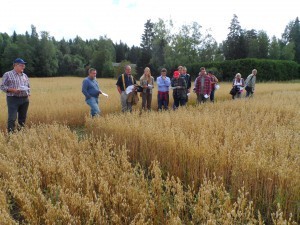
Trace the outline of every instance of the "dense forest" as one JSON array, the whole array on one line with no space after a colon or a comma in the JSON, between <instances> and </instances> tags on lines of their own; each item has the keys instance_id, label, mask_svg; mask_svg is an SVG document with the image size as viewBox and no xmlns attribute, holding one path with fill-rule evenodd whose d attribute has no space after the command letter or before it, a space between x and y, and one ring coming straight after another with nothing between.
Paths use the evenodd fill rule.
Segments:
<instances>
[{"instance_id":1,"label":"dense forest","mask_svg":"<svg viewBox=\"0 0 300 225\"><path fill-rule=\"evenodd\" d=\"M24 34L17 34L15 31L11 36L6 33L0 33L0 71L1 75L12 68L12 63L13 59L20 57L28 62L25 72L33 77L65 76L70 75L85 76L87 66L92 66L98 70L98 77L113 77L117 75L113 63L127 63L136 64L135 73L141 74L144 67L149 66L153 75L157 75L162 67L164 67L171 71L179 65L188 65L205 63L220 62L231 60L252 58L259 59L284 60L300 63L300 25L298 17L287 24L281 38L272 37L268 37L265 31L249 30L244 29L240 26L237 15L233 15L226 40L219 43L208 33L201 30L201 25L196 22L189 24L182 25L177 33L172 33L174 29L172 21L167 21L160 19L155 23L148 19L144 25L144 33L142 34L140 46L129 46L121 41L119 43L115 43L106 36L99 35L99 39L84 40L78 35L74 39L64 40L57 40L46 31L38 32L35 26L31 24L31 31Z\"/></svg>"}]
</instances>

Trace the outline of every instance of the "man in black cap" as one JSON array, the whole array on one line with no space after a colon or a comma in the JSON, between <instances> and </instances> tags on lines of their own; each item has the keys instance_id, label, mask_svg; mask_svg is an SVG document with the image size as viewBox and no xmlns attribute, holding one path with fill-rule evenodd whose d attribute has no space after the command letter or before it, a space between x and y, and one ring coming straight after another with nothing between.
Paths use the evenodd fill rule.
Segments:
<instances>
[{"instance_id":1,"label":"man in black cap","mask_svg":"<svg viewBox=\"0 0 300 225\"><path fill-rule=\"evenodd\" d=\"M8 115L8 121L7 128L9 133L15 131L15 122L18 116L18 124L22 127L24 127L27 115L28 108L29 104L30 88L28 76L24 72L26 62L22 58L18 58L13 61L13 70L7 72L3 75L2 80L0 87L2 91L6 92L7 97Z\"/></svg>"}]
</instances>

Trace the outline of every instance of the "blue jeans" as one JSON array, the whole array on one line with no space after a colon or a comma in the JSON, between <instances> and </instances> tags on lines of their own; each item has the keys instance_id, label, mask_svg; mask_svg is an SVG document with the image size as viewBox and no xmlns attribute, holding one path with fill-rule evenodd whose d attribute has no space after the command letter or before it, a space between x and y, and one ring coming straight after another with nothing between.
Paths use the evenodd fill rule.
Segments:
<instances>
[{"instance_id":1,"label":"blue jeans","mask_svg":"<svg viewBox=\"0 0 300 225\"><path fill-rule=\"evenodd\" d=\"M8 127L7 125L8 132L13 132L15 129L15 122L18 116L18 124L22 127L24 127L27 115L27 113L29 105L29 101L28 97L21 97L7 96L8 116Z\"/></svg>"},{"instance_id":2,"label":"blue jeans","mask_svg":"<svg viewBox=\"0 0 300 225\"><path fill-rule=\"evenodd\" d=\"M101 112L98 104L98 98L94 97L92 97L88 99L87 98L86 102L90 107L91 108L91 112L90 113L92 117L97 116L95 115L100 115Z\"/></svg>"}]
</instances>

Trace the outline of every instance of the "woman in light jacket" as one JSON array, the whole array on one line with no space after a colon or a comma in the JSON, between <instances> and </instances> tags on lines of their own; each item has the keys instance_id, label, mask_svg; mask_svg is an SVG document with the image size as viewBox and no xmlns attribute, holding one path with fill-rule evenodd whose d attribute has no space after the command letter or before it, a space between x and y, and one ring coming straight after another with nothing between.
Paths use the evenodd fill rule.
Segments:
<instances>
[{"instance_id":1,"label":"woman in light jacket","mask_svg":"<svg viewBox=\"0 0 300 225\"><path fill-rule=\"evenodd\" d=\"M235 95L232 95L232 99L238 98L242 98L241 97L243 90L243 89L245 85L244 79L242 78L240 73L238 73L235 75L235 79L233 79L233 80L232 86L237 90Z\"/></svg>"},{"instance_id":2,"label":"woman in light jacket","mask_svg":"<svg viewBox=\"0 0 300 225\"><path fill-rule=\"evenodd\" d=\"M154 79L151 75L151 72L149 67L146 67L144 70L144 74L141 76L140 81L140 85L143 89L142 93L141 91L142 101L142 109L150 111L151 110L152 94L152 90L154 87Z\"/></svg>"}]
</instances>

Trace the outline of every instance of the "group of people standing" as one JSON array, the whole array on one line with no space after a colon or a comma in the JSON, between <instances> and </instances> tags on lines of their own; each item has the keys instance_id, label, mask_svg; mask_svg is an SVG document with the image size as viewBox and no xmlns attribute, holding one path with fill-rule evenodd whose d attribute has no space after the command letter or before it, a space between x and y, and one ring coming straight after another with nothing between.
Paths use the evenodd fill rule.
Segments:
<instances>
[{"instance_id":1,"label":"group of people standing","mask_svg":"<svg viewBox=\"0 0 300 225\"><path fill-rule=\"evenodd\" d=\"M6 93L6 97L8 109L8 114L7 129L9 133L15 131L15 123L18 118L18 128L24 127L27 116L29 104L30 89L29 78L24 72L26 63L22 58L18 58L13 61L13 70L7 72L3 75L0 89ZM154 78L151 74L150 68L146 67L143 74L140 78L140 84L138 85L136 80L131 74L131 65L125 67L124 73L119 76L116 85L120 96L122 112L132 112L132 105L136 103L137 95L139 92L142 99L142 109L150 111L151 107L154 84ZM156 79L158 89L157 94L158 110L169 110L169 91L173 90L172 94L174 101L172 108L175 110L180 106L184 106L187 104L191 90L191 77L187 72L187 68L179 65L178 70L174 71L172 79L167 76L167 71L165 68L161 69L160 76ZM214 93L218 86L218 80L211 70L207 72L205 68L201 66L199 74L195 80L193 91L197 96L197 104L205 103L209 99L214 103ZM82 87L82 93L84 94L86 103L90 106L92 117L100 115L101 111L99 107L99 95L102 94L108 97L108 95L102 92L96 79L97 71L93 68L88 69L88 76L83 80ZM245 82L240 73L237 73L233 81L232 85L236 92L231 98L240 98L244 88L246 91L246 97L252 96L254 92L255 88L257 70L253 69L251 74L247 78ZM129 92L126 90L130 87L132 87Z\"/></svg>"},{"instance_id":2,"label":"group of people standing","mask_svg":"<svg viewBox=\"0 0 300 225\"><path fill-rule=\"evenodd\" d=\"M235 77L232 82L232 88L230 92L231 96L232 94L232 99L239 98L243 97L242 96L243 91L246 90L246 94L245 97L250 97L254 94L255 88L256 79L257 71L256 69L253 69L251 74L249 74L245 82L241 75L242 74L238 73L235 76Z\"/></svg>"},{"instance_id":3,"label":"group of people standing","mask_svg":"<svg viewBox=\"0 0 300 225\"><path fill-rule=\"evenodd\" d=\"M22 58L18 58L13 61L13 70L7 72L3 75L0 89L6 93L7 98L8 114L7 129L9 133L15 131L15 123L18 118L18 128L22 128L25 124L29 105L30 87L28 76L24 72L26 62ZM146 67L138 85L136 80L131 73L131 65L125 67L124 73L119 76L116 84L120 97L122 112L132 112L132 105L136 103L138 92L142 100L142 109L150 111L151 107L154 84L154 78L151 74L150 68ZM158 90L157 93L158 110L169 110L169 92L171 89L174 102L172 107L175 111L178 107L187 105L191 91L191 77L187 72L187 68L179 65L178 70L174 71L172 79L167 76L167 71L165 68L161 69L160 75L156 81ZM193 91L197 96L197 104L204 103L209 100L214 103L214 93L218 86L218 80L211 70L207 72L205 68L201 66L199 74L195 80ZM96 79L97 71L93 68L88 69L88 76L82 81L82 93L84 94L86 103L88 104L91 110L90 112L92 117L96 116L101 114L98 101L100 93L108 98L108 95L102 92ZM235 92L232 96L233 99L240 98L244 89L246 90L246 98L253 95L255 88L257 70L253 69L251 74L247 78L245 82L240 73L237 73L231 84Z\"/></svg>"},{"instance_id":4,"label":"group of people standing","mask_svg":"<svg viewBox=\"0 0 300 225\"><path fill-rule=\"evenodd\" d=\"M172 94L174 102L172 107L174 110L181 106L185 106L187 104L191 90L191 76L187 72L187 68L184 66L179 66L178 70L174 71L172 79L167 76L167 71L164 67L160 72L160 76L158 76L156 81L158 90L157 95L158 110L169 110L169 91L172 90ZM153 90L154 86L154 79L151 74L150 68L146 67L143 74L140 79L140 85L138 86L135 79L131 76L131 68L128 64L125 68L124 74L120 75L116 84L121 97L122 112L132 111L132 104L126 100L126 87L132 85L136 85L137 88L133 90L139 93L138 87L141 87L142 107L143 110L151 110L151 106ZM202 67L198 77L195 82L195 87L193 90L197 95L197 99L199 104L206 101L210 96L211 102L214 102L214 98L215 86L218 82L218 79L214 76L213 72L206 73L205 67Z\"/></svg>"},{"instance_id":5,"label":"group of people standing","mask_svg":"<svg viewBox=\"0 0 300 225\"><path fill-rule=\"evenodd\" d=\"M151 111L152 98L154 85L154 78L151 74L150 68L146 67L142 76L141 76L138 85L136 80L131 73L131 65L126 65L124 71L124 73L119 76L116 84L120 97L122 112L132 112L132 107L135 103L139 93L142 100L141 109ZM164 67L160 72L160 76L158 76L156 81L158 90L157 91L157 96L158 110L160 111L169 109L169 93L171 89L174 102L172 107L175 111L179 106L185 106L188 102L192 84L191 77L187 72L187 68L184 66L179 66L178 70L174 71L173 76L171 79L167 76L167 71ZM201 67L200 72L195 81L195 85L193 91L197 96L197 103L199 104L204 103L209 100L214 103L214 95L218 82L217 78L211 70L206 73L206 68ZM100 110L98 104L98 97L102 93L96 80L96 70L92 68L89 71L89 75L83 80L82 91L86 98L86 103L91 107L91 116L93 117L100 114Z\"/></svg>"}]
</instances>

